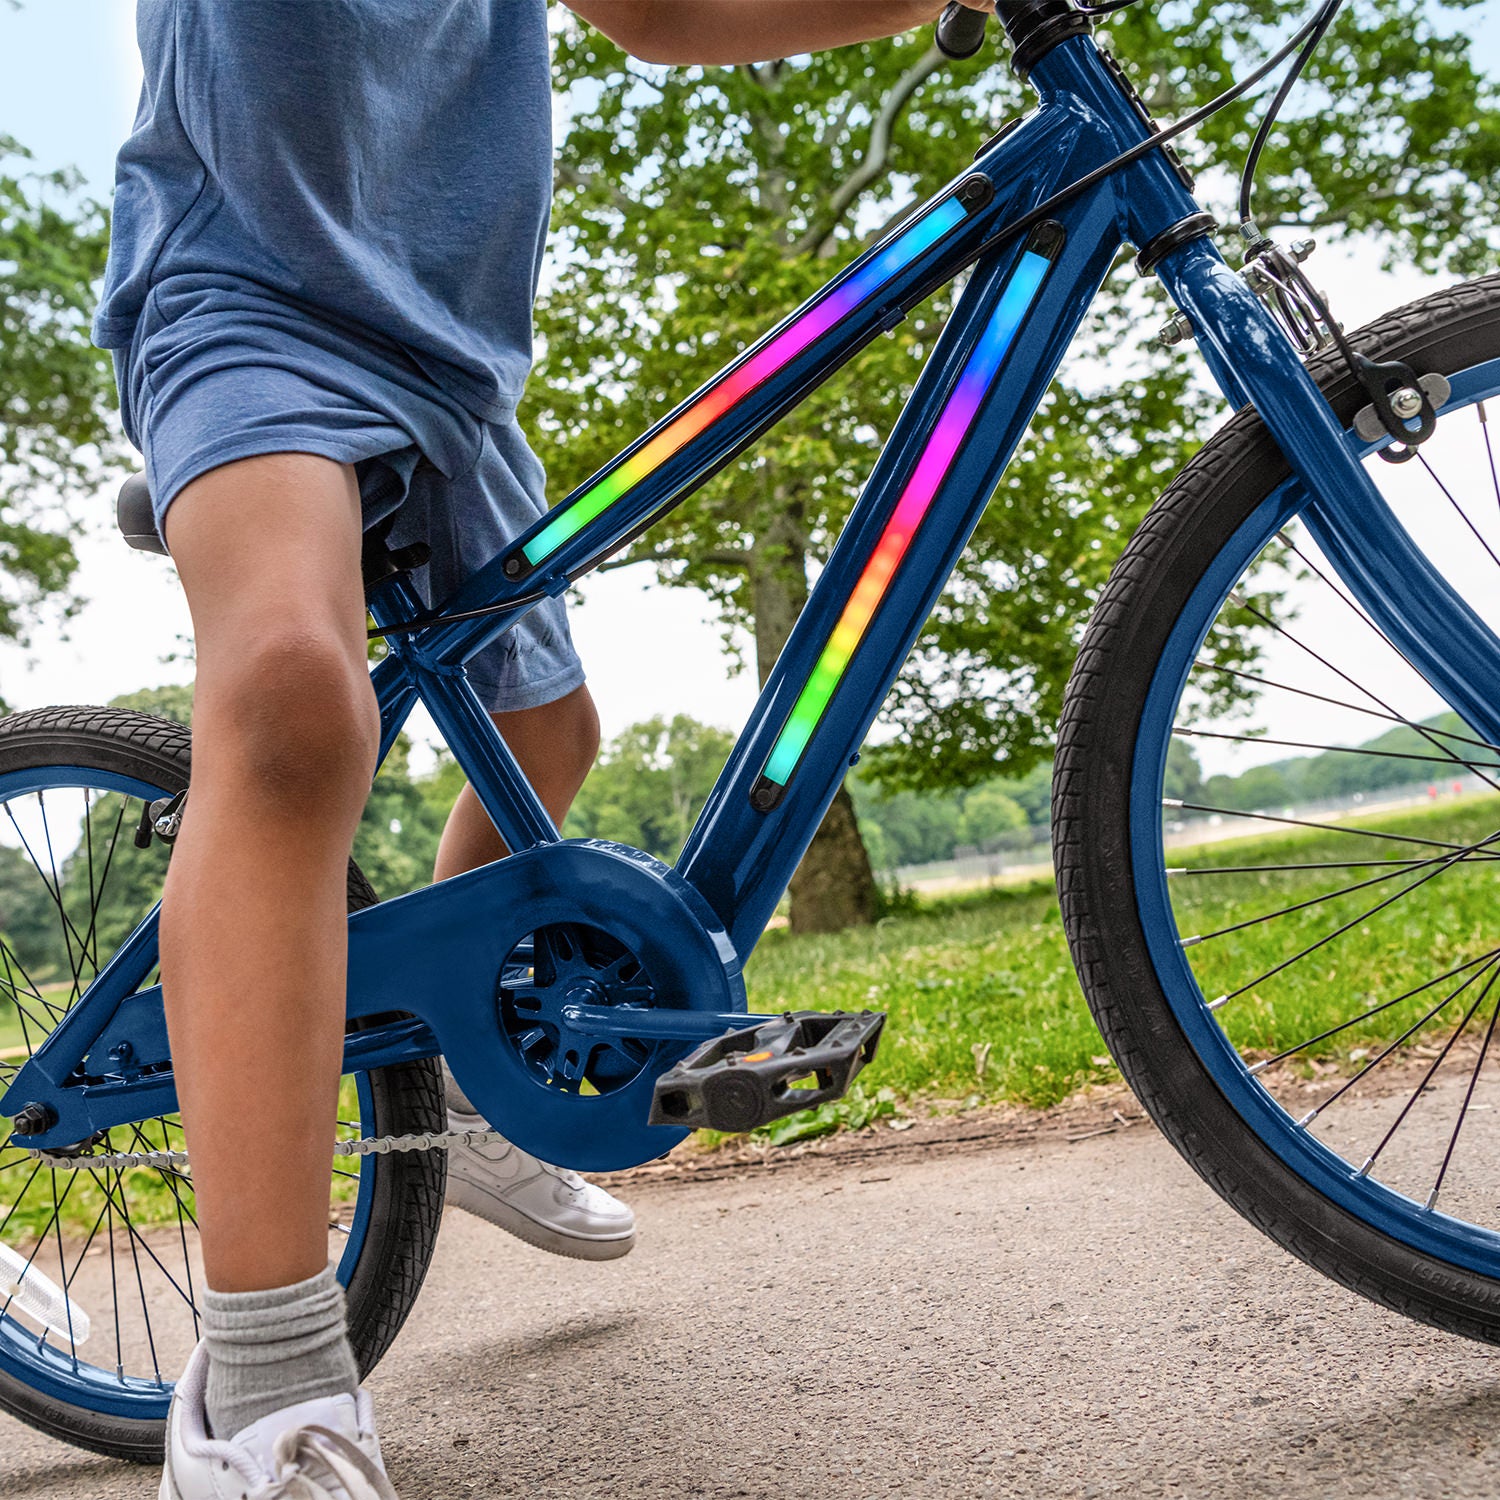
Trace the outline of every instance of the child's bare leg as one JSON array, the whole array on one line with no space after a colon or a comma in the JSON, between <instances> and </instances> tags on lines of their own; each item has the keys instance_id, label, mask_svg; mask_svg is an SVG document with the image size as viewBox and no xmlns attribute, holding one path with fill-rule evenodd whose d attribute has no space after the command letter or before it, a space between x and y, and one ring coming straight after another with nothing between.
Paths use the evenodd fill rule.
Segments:
<instances>
[{"instance_id":1,"label":"child's bare leg","mask_svg":"<svg viewBox=\"0 0 1500 1500\"><path fill-rule=\"evenodd\" d=\"M345 864L373 772L379 727L365 653L358 494L351 469L313 456L291 454L249 459L214 470L186 488L168 510L165 532L193 613L197 654L191 794L165 888L161 928L164 991L178 1091L193 1164L206 1278L216 1293L281 1288L316 1275L326 1267L330 1166L343 1031L346 965Z\"/></svg>"},{"instance_id":2,"label":"child's bare leg","mask_svg":"<svg viewBox=\"0 0 1500 1500\"><path fill-rule=\"evenodd\" d=\"M560 825L594 762L601 741L598 714L587 687L582 685L562 698L537 708L494 713L493 720L555 823ZM466 783L447 820L437 856L434 879L442 880L502 857L508 851L470 785Z\"/></svg>"}]
</instances>

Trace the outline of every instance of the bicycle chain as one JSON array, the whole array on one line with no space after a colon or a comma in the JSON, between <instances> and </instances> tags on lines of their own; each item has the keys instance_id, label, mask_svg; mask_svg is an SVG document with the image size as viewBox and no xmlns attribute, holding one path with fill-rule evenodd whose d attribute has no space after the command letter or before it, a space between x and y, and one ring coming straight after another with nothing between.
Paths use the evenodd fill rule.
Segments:
<instances>
[{"instance_id":1,"label":"bicycle chain","mask_svg":"<svg viewBox=\"0 0 1500 1500\"><path fill-rule=\"evenodd\" d=\"M500 1133L489 1129L385 1136L336 1142L332 1151L335 1157L383 1155L399 1152L454 1149L459 1146L480 1146L508 1140ZM62 1155L39 1150L30 1150L26 1153L42 1167L70 1171L148 1167L171 1169L189 1165L189 1154L184 1151L109 1152L93 1154Z\"/></svg>"}]
</instances>

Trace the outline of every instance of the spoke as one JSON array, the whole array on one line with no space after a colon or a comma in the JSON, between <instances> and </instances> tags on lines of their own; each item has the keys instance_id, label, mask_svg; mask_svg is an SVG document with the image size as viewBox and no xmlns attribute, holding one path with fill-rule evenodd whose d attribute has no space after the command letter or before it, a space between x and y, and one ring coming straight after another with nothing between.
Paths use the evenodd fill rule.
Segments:
<instances>
[{"instance_id":1,"label":"spoke","mask_svg":"<svg viewBox=\"0 0 1500 1500\"><path fill-rule=\"evenodd\" d=\"M108 1237L109 1245L109 1262L113 1320L116 1349L116 1378L123 1381L123 1354L120 1313L118 1279L115 1249L114 1207L112 1196L105 1190L105 1200L109 1223Z\"/></svg>"},{"instance_id":2,"label":"spoke","mask_svg":"<svg viewBox=\"0 0 1500 1500\"><path fill-rule=\"evenodd\" d=\"M1500 756L1500 747L1478 738L1414 721L1392 711L1375 709L1276 681L1250 672L1219 665L1201 659L1194 662L1194 669L1208 671L1235 677L1341 708L1345 710L1472 746Z\"/></svg>"},{"instance_id":3,"label":"spoke","mask_svg":"<svg viewBox=\"0 0 1500 1500\"><path fill-rule=\"evenodd\" d=\"M133 1243L140 1247L187 1306L192 1307L192 1300L169 1270L165 1266L130 1220L127 1206L124 1201L124 1191L122 1169L115 1169L117 1183L121 1198L120 1209ZM82 1176L82 1171L71 1174L75 1179Z\"/></svg>"},{"instance_id":4,"label":"spoke","mask_svg":"<svg viewBox=\"0 0 1500 1500\"><path fill-rule=\"evenodd\" d=\"M1431 1082L1468 1022L1466 1016L1465 1023L1455 1030L1425 1071L1421 1079L1380 1141L1361 1166L1357 1175L1361 1177L1367 1176L1378 1158ZM1494 982L1493 974L1469 1014L1480 1004ZM1427 1207L1431 1207L1432 1198L1428 1199Z\"/></svg>"},{"instance_id":5,"label":"spoke","mask_svg":"<svg viewBox=\"0 0 1500 1500\"><path fill-rule=\"evenodd\" d=\"M1489 963L1478 969L1343 1084L1335 1092L1296 1122L1299 1128L1304 1127L1352 1088L1394 1053L1485 973L1487 969L1493 970L1496 966L1494 959ZM1451 1047L1466 1026L1493 981L1493 975L1439 1055L1439 1061Z\"/></svg>"},{"instance_id":6,"label":"spoke","mask_svg":"<svg viewBox=\"0 0 1500 1500\"><path fill-rule=\"evenodd\" d=\"M1423 454L1418 450L1417 457L1422 466L1493 562L1500 568L1500 560L1459 503L1433 469Z\"/></svg>"},{"instance_id":7,"label":"spoke","mask_svg":"<svg viewBox=\"0 0 1500 1500\"><path fill-rule=\"evenodd\" d=\"M1316 906L1351 893L1398 878L1414 869L1437 865L1447 868L1466 862L1471 853L1500 840L1500 831L1480 843L1452 855L1433 856L1412 866L1395 869L1304 900L1268 913L1262 914L1204 934L1179 939L1181 947L1189 947L1281 917Z\"/></svg>"},{"instance_id":8,"label":"spoke","mask_svg":"<svg viewBox=\"0 0 1500 1500\"><path fill-rule=\"evenodd\" d=\"M1285 970L1344 934L1361 923L1438 876L1447 867L1446 862L1375 905L1242 986L1221 996L1210 1004L1210 1009L1215 1009Z\"/></svg>"},{"instance_id":9,"label":"spoke","mask_svg":"<svg viewBox=\"0 0 1500 1500\"><path fill-rule=\"evenodd\" d=\"M77 935L62 903L60 889L49 883L38 858L25 834L16 821L11 805L8 801L4 804L6 813L51 900L57 909L63 925L63 935L68 954L69 966L72 970L72 945L68 935L70 931ZM48 846L50 852L50 830L46 816L43 794L38 791L36 798L42 817L44 829L48 831ZM76 969L74 975L76 981Z\"/></svg>"},{"instance_id":10,"label":"spoke","mask_svg":"<svg viewBox=\"0 0 1500 1500\"><path fill-rule=\"evenodd\" d=\"M1412 844L1458 852L1465 847L1450 842L1411 835L1399 835L1355 826L1326 823L1258 812L1249 812L1164 798L1161 803L1164 808L1207 813L1276 823Z\"/></svg>"},{"instance_id":11,"label":"spoke","mask_svg":"<svg viewBox=\"0 0 1500 1500\"><path fill-rule=\"evenodd\" d=\"M57 1193L55 1172L52 1176L52 1191L54 1210L52 1223L59 1261L59 1276L62 1283L64 1308L67 1322L69 1347L75 1370L77 1365L77 1342L73 1322L72 1300L68 1295L68 1279L60 1222L60 1204ZM73 1185L71 1180L64 1189L64 1200Z\"/></svg>"},{"instance_id":12,"label":"spoke","mask_svg":"<svg viewBox=\"0 0 1500 1500\"><path fill-rule=\"evenodd\" d=\"M1420 672L1343 590L1336 586L1327 576L1283 531L1279 536L1303 562L1388 648L1419 676ZM1253 606L1245 603L1243 607L1264 621L1372 701L1391 714L1396 712L1388 702L1334 665L1283 627L1271 621ZM1408 720L1408 725L1441 752L1447 748L1423 725ZM1467 761L1455 756L1454 761L1466 765L1495 790L1500 790L1500 784L1485 776Z\"/></svg>"},{"instance_id":13,"label":"spoke","mask_svg":"<svg viewBox=\"0 0 1500 1500\"><path fill-rule=\"evenodd\" d=\"M74 985L74 999L82 991L81 979L83 964L87 956L82 936L66 911L62 896L61 880L58 874L50 831L50 821L45 810L45 790L39 790L36 795L38 806L40 810L52 878L50 888L62 920ZM73 945L67 936L69 932L78 942L78 955L76 963L73 957Z\"/></svg>"},{"instance_id":14,"label":"spoke","mask_svg":"<svg viewBox=\"0 0 1500 1500\"><path fill-rule=\"evenodd\" d=\"M96 975L101 968L97 952L97 922L103 889L109 875L128 804L128 798L123 797L96 886L94 878L94 869L91 820L86 811L85 824L87 845L90 899L90 913L86 939L90 947L90 959Z\"/></svg>"},{"instance_id":15,"label":"spoke","mask_svg":"<svg viewBox=\"0 0 1500 1500\"><path fill-rule=\"evenodd\" d=\"M1491 443L1485 405L1483 401L1476 402L1478 416L1491 475L1497 510L1500 510L1500 474L1497 470L1495 455Z\"/></svg>"},{"instance_id":16,"label":"spoke","mask_svg":"<svg viewBox=\"0 0 1500 1500\"><path fill-rule=\"evenodd\" d=\"M1302 872L1315 870L1360 869L1383 866L1413 868L1427 865L1431 860L1391 858L1360 861L1333 861L1237 866L1188 866L1166 867L1165 873L1172 877L1229 874L1261 874L1275 872ZM1475 854L1471 862L1483 862L1487 860L1500 860L1500 853Z\"/></svg>"},{"instance_id":17,"label":"spoke","mask_svg":"<svg viewBox=\"0 0 1500 1500\"><path fill-rule=\"evenodd\" d=\"M1450 1140L1431 1193L1424 1206L1428 1210L1432 1209L1438 1197L1449 1166L1477 1084L1478 1078L1493 1037L1497 1020L1500 1016L1500 999L1497 999L1496 1007L1492 1014L1461 1105ZM1483 998L1495 984L1496 975L1492 975L1485 988Z\"/></svg>"},{"instance_id":18,"label":"spoke","mask_svg":"<svg viewBox=\"0 0 1500 1500\"><path fill-rule=\"evenodd\" d=\"M1388 1001L1382 1002L1299 1043L1260 1061L1247 1070L1252 1077L1291 1056L1352 1027L1468 970L1500 959L1500 949L1493 949L1488 952L1454 967Z\"/></svg>"},{"instance_id":19,"label":"spoke","mask_svg":"<svg viewBox=\"0 0 1500 1500\"><path fill-rule=\"evenodd\" d=\"M1363 693L1374 703L1378 703L1387 712L1401 717L1379 693L1365 686L1364 682L1358 682L1319 651L1314 651L1313 647L1287 629L1286 625L1280 624L1245 598L1232 593L1231 597L1243 609L1276 631L1300 649L1328 668L1330 672L1347 682L1358 693ZM1343 590L1334 585L1324 571L1283 530L1280 534L1281 539L1327 584L1353 611L1363 621L1376 633L1376 637L1393 651L1416 672L1416 668L1375 622ZM1436 749L1441 751L1457 765L1465 765L1494 790L1500 791L1500 781L1494 781L1475 765L1452 753L1428 727L1413 720L1405 721Z\"/></svg>"},{"instance_id":20,"label":"spoke","mask_svg":"<svg viewBox=\"0 0 1500 1500\"><path fill-rule=\"evenodd\" d=\"M20 998L23 991L15 984L12 969L12 960L26 982L25 993L48 1011L51 1023L42 1028L48 1032L66 1013L66 1007L56 1007L42 995L39 987L4 938L0 935L0 961L5 965L6 981L10 988L10 998L19 1011L23 1009ZM34 1024L41 1026L41 1022L32 1017Z\"/></svg>"},{"instance_id":21,"label":"spoke","mask_svg":"<svg viewBox=\"0 0 1500 1500\"><path fill-rule=\"evenodd\" d=\"M49 1224L38 1236L37 1241L26 1261L21 1274L17 1279L17 1286L6 1298L4 1304L0 1306L0 1317L3 1317L9 1308L19 1287L19 1283L34 1262L38 1253L45 1242ZM55 1173L50 1175L50 1180L53 1202L54 1222L61 1206L65 1204L74 1186L74 1179L70 1178L59 1201L56 1189ZM14 1204L6 1219L7 1224L15 1209ZM0 1222L0 1232L5 1228L4 1224Z\"/></svg>"},{"instance_id":22,"label":"spoke","mask_svg":"<svg viewBox=\"0 0 1500 1500\"><path fill-rule=\"evenodd\" d=\"M1432 756L1413 753L1370 749L1359 747L1292 741L1257 735L1210 731L1174 726L1172 734L1183 737L1201 738L1320 751L1324 753L1337 753L1451 765L1462 765L1477 773L1483 770L1500 771L1500 763L1490 762L1478 764L1460 759L1450 754Z\"/></svg>"},{"instance_id":23,"label":"spoke","mask_svg":"<svg viewBox=\"0 0 1500 1500\"><path fill-rule=\"evenodd\" d=\"M20 1192L12 1202L4 1218L0 1220L0 1235L2 1235L28 1192L32 1184L42 1169L40 1163L34 1163L31 1175L23 1186ZM22 1157L19 1162L9 1165L19 1165L28 1162L30 1158Z\"/></svg>"},{"instance_id":24,"label":"spoke","mask_svg":"<svg viewBox=\"0 0 1500 1500\"><path fill-rule=\"evenodd\" d=\"M127 1242L130 1248L133 1266L155 1381L159 1385L163 1384L143 1281L137 1245L139 1238L130 1219L128 1205L125 1199L122 1168L114 1168L113 1173L119 1196L117 1208L127 1233ZM107 1196L114 1196L108 1185L108 1172L106 1170L104 1188Z\"/></svg>"}]
</instances>

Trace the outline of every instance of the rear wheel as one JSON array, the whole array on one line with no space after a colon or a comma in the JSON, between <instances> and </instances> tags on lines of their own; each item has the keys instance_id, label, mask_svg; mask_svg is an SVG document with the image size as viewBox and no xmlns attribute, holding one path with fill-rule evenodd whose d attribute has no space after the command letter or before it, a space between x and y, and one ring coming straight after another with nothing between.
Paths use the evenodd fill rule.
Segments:
<instances>
[{"instance_id":1,"label":"rear wheel","mask_svg":"<svg viewBox=\"0 0 1500 1500\"><path fill-rule=\"evenodd\" d=\"M1359 608L1297 520L1304 496L1259 420L1249 411L1234 418L1168 489L1124 554L1092 618L1066 699L1055 772L1054 836L1064 923L1088 1001L1128 1081L1167 1136L1222 1197L1288 1249L1344 1284L1416 1319L1500 1343L1500 923L1495 914L1500 852L1500 750L1453 715ZM1500 633L1500 470L1484 403L1500 392L1500 277L1491 277L1402 308L1354 337L1365 353L1449 377L1453 389L1434 437L1408 465L1365 461L1409 535L1490 629ZM1368 399L1337 360L1322 359L1313 370L1346 427Z\"/></svg>"},{"instance_id":2,"label":"rear wheel","mask_svg":"<svg viewBox=\"0 0 1500 1500\"><path fill-rule=\"evenodd\" d=\"M57 1438L95 1451L142 1461L159 1461L172 1381L199 1335L195 1301L202 1285L191 1174L187 1167L45 1169L13 1137L0 1139L0 1407ZM169 855L160 841L138 850L133 839L145 804L188 786L190 734L179 725L138 713L92 708L54 708L0 721L0 1092L67 1013L125 936L156 906ZM441 1152L335 1158L330 1181L329 1249L347 1291L350 1333L362 1371L374 1366L405 1320L433 1254L447 1164ZM438 1064L424 1061L346 1077L341 1086L339 1137L442 1131L445 1121ZM183 1147L181 1125L174 1114L107 1131L95 1149L114 1154ZM375 894L351 861L349 879L350 910L374 903Z\"/></svg>"}]
</instances>

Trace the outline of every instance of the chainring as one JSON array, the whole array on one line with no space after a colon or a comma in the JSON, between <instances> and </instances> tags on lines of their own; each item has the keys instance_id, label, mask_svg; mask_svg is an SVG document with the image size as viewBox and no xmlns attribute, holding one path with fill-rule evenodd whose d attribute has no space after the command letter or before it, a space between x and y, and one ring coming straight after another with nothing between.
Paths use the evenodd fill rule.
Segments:
<instances>
[{"instance_id":1,"label":"chainring","mask_svg":"<svg viewBox=\"0 0 1500 1500\"><path fill-rule=\"evenodd\" d=\"M561 1007L568 1003L655 1010L665 1008L744 1013L745 988L733 942L701 894L664 863L638 850L606 840L567 840L517 853L493 868L504 878L504 898L484 945L499 955L486 1013L456 995L448 1017L462 1028L440 1027L445 1056L460 1088L494 1128L544 1161L585 1171L620 1170L660 1157L685 1138L687 1129L647 1123L656 1078L699 1046L697 1041L668 1042L582 1034L562 1024Z\"/></svg>"}]
</instances>

